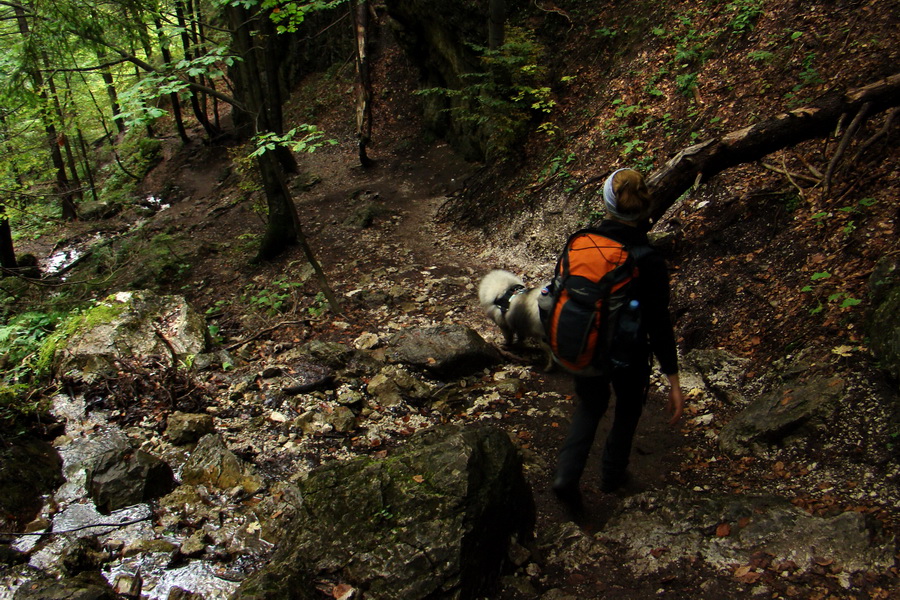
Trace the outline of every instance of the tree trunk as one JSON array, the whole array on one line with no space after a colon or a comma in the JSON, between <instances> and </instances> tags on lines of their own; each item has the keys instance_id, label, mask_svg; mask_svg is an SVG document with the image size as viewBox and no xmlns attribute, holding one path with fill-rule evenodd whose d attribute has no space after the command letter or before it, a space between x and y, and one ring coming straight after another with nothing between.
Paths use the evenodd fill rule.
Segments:
<instances>
[{"instance_id":1,"label":"tree trunk","mask_svg":"<svg viewBox=\"0 0 900 600\"><path fill-rule=\"evenodd\" d=\"M358 149L360 163L364 168L370 166L372 162L367 155L367 147L371 139L372 125L372 91L368 53L368 37L369 5L368 0L351 0L350 9L354 30L354 36L356 53L357 87L356 110Z\"/></svg>"},{"instance_id":2,"label":"tree trunk","mask_svg":"<svg viewBox=\"0 0 900 600\"><path fill-rule=\"evenodd\" d=\"M651 217L655 222L687 191L728 168L759 159L775 151L811 139L829 135L844 115L854 116L864 110L868 116L900 105L900 74L896 74L872 84L843 93L834 93L822 97L809 106L793 110L757 124L684 149L648 178L648 185L655 204Z\"/></svg>"},{"instance_id":3,"label":"tree trunk","mask_svg":"<svg viewBox=\"0 0 900 600\"><path fill-rule=\"evenodd\" d=\"M100 70L101 76L106 88L106 91L110 101L111 110L116 128L120 135L125 133L125 124L123 120L117 117L121 114L121 108L118 100L118 96L111 70L108 66L103 66ZM98 60L98 64L106 65L107 58L104 52L97 50L96 55Z\"/></svg>"},{"instance_id":4,"label":"tree trunk","mask_svg":"<svg viewBox=\"0 0 900 600\"><path fill-rule=\"evenodd\" d=\"M506 15L505 0L489 0L489 9L488 40L490 50L496 50L505 43L505 25Z\"/></svg>"},{"instance_id":5,"label":"tree trunk","mask_svg":"<svg viewBox=\"0 0 900 600\"><path fill-rule=\"evenodd\" d=\"M49 101L44 87L44 83L39 66L33 66L29 73L36 92L43 106L43 117L51 159L56 173L56 191L60 198L62 218L66 220L73 220L77 218L77 214L70 184L66 172L65 166L60 148L60 138L52 121L46 113ZM30 36L30 32L24 7L15 4L14 10L20 35L26 39Z\"/></svg>"},{"instance_id":6,"label":"tree trunk","mask_svg":"<svg viewBox=\"0 0 900 600\"><path fill-rule=\"evenodd\" d=\"M193 58L193 54L188 26L185 15L185 6L183 0L176 0L174 3L178 25L181 30L181 37L185 59L189 60ZM204 129L208 137L212 139L220 134L212 125L209 121L208 117L202 108L196 92L191 88L189 95L191 106L196 118ZM188 75L187 80L191 83L197 83L196 77Z\"/></svg>"},{"instance_id":7,"label":"tree trunk","mask_svg":"<svg viewBox=\"0 0 900 600\"><path fill-rule=\"evenodd\" d=\"M177 132L180 138L185 144L189 143L190 139L187 134L183 120L180 100L176 92L172 92L169 96L172 109L173 117ZM156 29L162 57L165 65L169 65L173 61L164 34L161 20L155 16L154 25Z\"/></svg>"},{"instance_id":8,"label":"tree trunk","mask_svg":"<svg viewBox=\"0 0 900 600\"><path fill-rule=\"evenodd\" d=\"M273 258L289 247L297 243L297 221L296 210L290 193L286 185L276 157L273 152L265 152L256 159L260 172L267 204L268 214L267 227L258 253L254 261L256 262Z\"/></svg>"},{"instance_id":9,"label":"tree trunk","mask_svg":"<svg viewBox=\"0 0 900 600\"><path fill-rule=\"evenodd\" d=\"M7 270L16 270L18 266L15 254L10 224L6 212L5 203L0 201L0 266L4 270L3 275L7 275Z\"/></svg>"},{"instance_id":10,"label":"tree trunk","mask_svg":"<svg viewBox=\"0 0 900 600\"><path fill-rule=\"evenodd\" d=\"M65 158L68 168L68 172L71 177L70 182L70 187L73 200L83 200L83 195L82 186L77 168L74 154L69 137L64 131L61 135L62 143L62 147L65 152ZM48 86L54 109L56 113L56 120L65 131L66 118L52 74L47 80ZM49 60L45 53L43 57L45 65L49 72Z\"/></svg>"}]
</instances>

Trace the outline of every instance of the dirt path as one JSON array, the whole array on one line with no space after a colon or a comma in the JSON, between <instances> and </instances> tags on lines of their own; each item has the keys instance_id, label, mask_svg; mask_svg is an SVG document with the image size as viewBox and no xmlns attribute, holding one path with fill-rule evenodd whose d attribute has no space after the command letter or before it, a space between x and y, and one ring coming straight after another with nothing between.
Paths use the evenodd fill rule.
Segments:
<instances>
[{"instance_id":1,"label":"dirt path","mask_svg":"<svg viewBox=\"0 0 900 600\"><path fill-rule=\"evenodd\" d=\"M471 278L470 283L459 293L441 299L439 306L452 315L452 320L470 326L495 345L503 342L499 330L484 317L476 302L475 293L478 278L489 269L500 267L517 271L517 267L502 263L509 251L494 252L476 235L435 221L434 216L447 197L473 169L457 157L442 143L409 157L381 163L367 172L345 165L347 176L337 171L323 179L322 186L300 200L301 212L316 219L310 237L336 289L345 294L356 287L353 277L379 275L385 270L397 269L387 276L385 285L417 285L407 277L408 271L428 273L427 277L448 276ZM563 373L543 373L538 366L532 366L523 403L498 423L517 436L531 459L528 471L539 514L539 528L549 528L569 518L548 489L557 450L562 442L573 406L571 378ZM599 459L614 408L610 409L601 424L583 482L588 513L582 524L586 531L598 531L625 497L661 484L681 459L677 450L681 440L678 431L667 424L663 394L655 389L650 395L638 433L632 459L632 482L615 495L600 493ZM385 211L374 218L371 227L359 230L343 224L344 217L369 204L382 206ZM344 317L351 326L345 337L351 338L379 321L379 317L357 307L350 307ZM447 317L419 296L421 313L436 321ZM540 353L533 348L522 355L534 365L539 364ZM529 264L531 272L540 271L541 265Z\"/></svg>"}]
</instances>

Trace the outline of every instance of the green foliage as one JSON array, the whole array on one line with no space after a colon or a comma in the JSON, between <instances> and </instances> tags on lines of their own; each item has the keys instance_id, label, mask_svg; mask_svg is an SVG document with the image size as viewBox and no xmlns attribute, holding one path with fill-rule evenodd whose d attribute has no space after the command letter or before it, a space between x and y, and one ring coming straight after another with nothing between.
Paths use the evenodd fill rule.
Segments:
<instances>
[{"instance_id":1,"label":"green foliage","mask_svg":"<svg viewBox=\"0 0 900 600\"><path fill-rule=\"evenodd\" d=\"M772 61L774 55L771 51L759 50L755 50L748 53L747 56L750 60L757 62L768 63Z\"/></svg>"},{"instance_id":2,"label":"green foliage","mask_svg":"<svg viewBox=\"0 0 900 600\"><path fill-rule=\"evenodd\" d=\"M853 297L845 291L833 291L829 293L822 287L823 283L831 279L833 275L829 271L814 272L810 278L811 283L801 288L802 293L814 293L816 305L808 311L812 316L823 312L829 305L836 306L841 309L851 308L860 305L863 301Z\"/></svg>"},{"instance_id":3,"label":"green foliage","mask_svg":"<svg viewBox=\"0 0 900 600\"><path fill-rule=\"evenodd\" d=\"M734 32L740 34L752 31L758 18L763 12L763 0L736 0L726 5L726 10L733 15L728 25Z\"/></svg>"},{"instance_id":4,"label":"green foliage","mask_svg":"<svg viewBox=\"0 0 900 600\"><path fill-rule=\"evenodd\" d=\"M308 313L313 317L319 317L328 309L329 305L324 293L322 292L318 292L315 297L311 306L307 308Z\"/></svg>"},{"instance_id":5,"label":"green foliage","mask_svg":"<svg viewBox=\"0 0 900 600\"><path fill-rule=\"evenodd\" d=\"M337 145L337 140L325 138L325 133L313 125L301 124L282 135L278 135L272 132L261 133L254 136L253 141L255 148L249 155L250 158L255 158L280 146L288 148L295 152L311 153L326 145Z\"/></svg>"},{"instance_id":6,"label":"green foliage","mask_svg":"<svg viewBox=\"0 0 900 600\"><path fill-rule=\"evenodd\" d=\"M553 112L556 105L549 82L549 71L543 64L546 50L536 39L533 33L522 28L510 27L507 31L506 42L496 49L473 46L480 53L484 71L464 74L463 78L465 85L461 89L433 88L419 90L417 94L444 97L449 103L447 111L460 121L484 127L490 137L488 154L505 154L524 134L528 123L533 120L544 119ZM561 81L566 84L574 78L565 76Z\"/></svg>"},{"instance_id":7,"label":"green foliage","mask_svg":"<svg viewBox=\"0 0 900 600\"><path fill-rule=\"evenodd\" d=\"M678 74L675 81L678 92L683 95L688 96L692 95L693 91L697 84L698 74L693 72Z\"/></svg>"},{"instance_id":8,"label":"green foliage","mask_svg":"<svg viewBox=\"0 0 900 600\"><path fill-rule=\"evenodd\" d=\"M282 33L291 33L296 32L298 27L302 24L308 14L316 11L332 9L344 4L348 0L313 0L299 3L295 0L263 0L262 8L271 10L271 20L277 24L277 32ZM232 0L232 4L238 5L251 6L257 3L257 0Z\"/></svg>"},{"instance_id":9,"label":"green foliage","mask_svg":"<svg viewBox=\"0 0 900 600\"><path fill-rule=\"evenodd\" d=\"M245 292L243 298L248 305L270 316L293 311L297 303L297 289L302 284L288 281L283 277L279 277L271 282L268 286L264 287L249 286Z\"/></svg>"},{"instance_id":10,"label":"green foliage","mask_svg":"<svg viewBox=\"0 0 900 600\"><path fill-rule=\"evenodd\" d=\"M545 181L559 176L570 183L574 181L574 176L568 170L568 166L573 163L576 159L575 153L571 152L566 154L558 154L551 157L548 164L539 172L539 181Z\"/></svg>"},{"instance_id":11,"label":"green foliage","mask_svg":"<svg viewBox=\"0 0 900 600\"><path fill-rule=\"evenodd\" d=\"M46 365L39 366L39 351L46 338L52 333L64 314L58 313L26 312L15 317L6 325L0 327L0 361L3 365L3 374L0 383L4 387L36 381L44 375Z\"/></svg>"}]
</instances>

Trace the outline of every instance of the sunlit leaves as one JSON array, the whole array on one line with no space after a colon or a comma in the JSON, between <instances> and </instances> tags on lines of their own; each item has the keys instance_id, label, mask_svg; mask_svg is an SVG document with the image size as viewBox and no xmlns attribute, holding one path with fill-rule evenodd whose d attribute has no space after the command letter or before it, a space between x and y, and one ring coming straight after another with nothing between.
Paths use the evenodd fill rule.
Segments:
<instances>
[{"instance_id":1,"label":"sunlit leaves","mask_svg":"<svg viewBox=\"0 0 900 600\"><path fill-rule=\"evenodd\" d=\"M295 152L311 153L326 145L335 145L338 141L331 139L325 139L325 132L312 125L303 124L292 129L283 135L279 135L269 132L259 134L254 137L255 150L250 153L250 157L257 157L280 146L288 148Z\"/></svg>"}]
</instances>

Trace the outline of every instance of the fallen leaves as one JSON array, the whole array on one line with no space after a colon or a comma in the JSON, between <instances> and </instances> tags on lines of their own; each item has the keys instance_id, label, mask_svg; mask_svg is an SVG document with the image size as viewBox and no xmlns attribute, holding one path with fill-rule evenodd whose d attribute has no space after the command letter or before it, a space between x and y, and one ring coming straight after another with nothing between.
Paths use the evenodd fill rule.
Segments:
<instances>
[{"instance_id":1,"label":"fallen leaves","mask_svg":"<svg viewBox=\"0 0 900 600\"><path fill-rule=\"evenodd\" d=\"M754 567L750 565L746 565L736 568L733 574L736 580L746 584L752 584L757 582L761 578L762 574L756 571Z\"/></svg>"}]
</instances>

